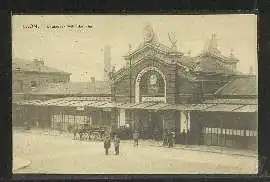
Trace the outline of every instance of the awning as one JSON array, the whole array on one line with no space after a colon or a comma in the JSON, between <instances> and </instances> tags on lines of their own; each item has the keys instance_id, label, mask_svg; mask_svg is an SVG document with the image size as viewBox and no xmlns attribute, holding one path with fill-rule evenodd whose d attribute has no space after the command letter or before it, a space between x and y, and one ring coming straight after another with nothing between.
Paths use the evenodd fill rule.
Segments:
<instances>
[{"instance_id":1,"label":"awning","mask_svg":"<svg viewBox=\"0 0 270 182\"><path fill-rule=\"evenodd\" d=\"M96 101L70 101L70 106L78 107L82 107L91 105L96 103Z\"/></svg>"},{"instance_id":2,"label":"awning","mask_svg":"<svg viewBox=\"0 0 270 182\"><path fill-rule=\"evenodd\" d=\"M234 104L249 105L257 105L258 101L257 99L214 99L210 100L207 100L203 102L205 103L220 104Z\"/></svg>"},{"instance_id":3,"label":"awning","mask_svg":"<svg viewBox=\"0 0 270 182\"><path fill-rule=\"evenodd\" d=\"M181 111L185 110L194 111L201 111L217 104L182 104L180 105L176 105L174 106L176 110L180 110Z\"/></svg>"},{"instance_id":4,"label":"awning","mask_svg":"<svg viewBox=\"0 0 270 182\"><path fill-rule=\"evenodd\" d=\"M218 104L213 106L212 106L205 109L203 110L206 111L211 111L216 112L214 111L227 112L231 112L236 109L241 107L243 105L239 105L225 104Z\"/></svg>"},{"instance_id":5,"label":"awning","mask_svg":"<svg viewBox=\"0 0 270 182\"><path fill-rule=\"evenodd\" d=\"M105 104L97 106L99 108L112 108L116 107L116 103L105 103Z\"/></svg>"},{"instance_id":6,"label":"awning","mask_svg":"<svg viewBox=\"0 0 270 182\"><path fill-rule=\"evenodd\" d=\"M165 108L169 106L170 106L170 104L162 103L158 103L154 105L152 105L147 107L146 109L151 110L165 110L162 108Z\"/></svg>"},{"instance_id":7,"label":"awning","mask_svg":"<svg viewBox=\"0 0 270 182\"><path fill-rule=\"evenodd\" d=\"M133 109L144 109L148 107L149 106L155 105L155 103L145 102L146 103L142 103L134 105L129 108Z\"/></svg>"},{"instance_id":8,"label":"awning","mask_svg":"<svg viewBox=\"0 0 270 182\"><path fill-rule=\"evenodd\" d=\"M132 103L124 103L126 104L118 105L117 108L126 109L131 109L132 107L133 106L138 104Z\"/></svg>"},{"instance_id":9,"label":"awning","mask_svg":"<svg viewBox=\"0 0 270 182\"><path fill-rule=\"evenodd\" d=\"M214 106L217 104L187 104L185 107L186 110L197 111L201 111Z\"/></svg>"},{"instance_id":10,"label":"awning","mask_svg":"<svg viewBox=\"0 0 270 182\"><path fill-rule=\"evenodd\" d=\"M99 107L108 103L109 102L103 102L97 101L99 102L94 101L96 102L90 103L91 104L85 106L89 107Z\"/></svg>"},{"instance_id":11,"label":"awning","mask_svg":"<svg viewBox=\"0 0 270 182\"><path fill-rule=\"evenodd\" d=\"M258 110L258 105L245 105L245 106L238 108L232 111L235 112L257 112Z\"/></svg>"},{"instance_id":12,"label":"awning","mask_svg":"<svg viewBox=\"0 0 270 182\"><path fill-rule=\"evenodd\" d=\"M44 101L38 100L22 100L24 101L19 101L15 103L18 105L33 105L37 106L42 105L40 104Z\"/></svg>"}]
</instances>

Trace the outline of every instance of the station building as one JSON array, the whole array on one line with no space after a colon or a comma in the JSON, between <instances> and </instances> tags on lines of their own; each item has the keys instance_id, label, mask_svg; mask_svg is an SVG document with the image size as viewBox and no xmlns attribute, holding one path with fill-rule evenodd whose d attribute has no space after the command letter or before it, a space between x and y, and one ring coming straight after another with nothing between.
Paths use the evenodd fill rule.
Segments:
<instances>
[{"instance_id":1,"label":"station building","mask_svg":"<svg viewBox=\"0 0 270 182\"><path fill-rule=\"evenodd\" d=\"M162 133L166 130L174 131L176 135L176 142L181 142L182 133L188 133L188 144L214 145L238 148L257 149L257 126L258 122L257 115L258 110L257 97L257 79L255 75L238 72L236 67L239 61L234 55L224 56L218 48L216 36L212 35L202 53L194 57L184 54L177 49L176 42L172 37L170 46L160 43L152 27L147 26L145 38L138 48L129 52L124 57L126 65L117 71L110 72L110 79L105 82L92 80L88 83L73 83L69 82L53 87L34 91L30 93L33 99L13 102L13 125L19 125L26 121L34 125L37 122L44 127L59 128L66 130L70 125L74 126L85 122L94 125L106 125L116 128L123 126L139 131L143 139L161 139Z\"/></svg>"}]
</instances>

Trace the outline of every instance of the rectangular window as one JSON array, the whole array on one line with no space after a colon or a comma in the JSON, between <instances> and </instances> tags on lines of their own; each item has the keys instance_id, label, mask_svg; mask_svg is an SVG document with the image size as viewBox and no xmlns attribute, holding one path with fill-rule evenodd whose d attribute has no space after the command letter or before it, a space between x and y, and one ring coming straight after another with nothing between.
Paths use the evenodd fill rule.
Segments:
<instances>
[{"instance_id":1,"label":"rectangular window","mask_svg":"<svg viewBox=\"0 0 270 182\"><path fill-rule=\"evenodd\" d=\"M237 136L240 136L240 130L237 129Z\"/></svg>"},{"instance_id":2,"label":"rectangular window","mask_svg":"<svg viewBox=\"0 0 270 182\"><path fill-rule=\"evenodd\" d=\"M218 128L218 134L221 134L221 128Z\"/></svg>"},{"instance_id":3,"label":"rectangular window","mask_svg":"<svg viewBox=\"0 0 270 182\"><path fill-rule=\"evenodd\" d=\"M222 129L222 134L225 135L225 129Z\"/></svg>"},{"instance_id":4,"label":"rectangular window","mask_svg":"<svg viewBox=\"0 0 270 182\"><path fill-rule=\"evenodd\" d=\"M242 130L241 131L241 136L244 136L245 133L244 132L246 131Z\"/></svg>"}]
</instances>

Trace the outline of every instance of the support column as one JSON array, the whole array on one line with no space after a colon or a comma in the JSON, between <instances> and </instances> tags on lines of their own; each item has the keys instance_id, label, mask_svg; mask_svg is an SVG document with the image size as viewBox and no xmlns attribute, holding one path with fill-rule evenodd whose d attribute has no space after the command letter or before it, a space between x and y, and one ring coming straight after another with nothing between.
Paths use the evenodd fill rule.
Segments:
<instances>
[{"instance_id":1,"label":"support column","mask_svg":"<svg viewBox=\"0 0 270 182\"><path fill-rule=\"evenodd\" d=\"M119 112L120 112L119 115L119 126L118 127L125 125L125 118L126 120L125 115L125 109L120 109Z\"/></svg>"},{"instance_id":2,"label":"support column","mask_svg":"<svg viewBox=\"0 0 270 182\"><path fill-rule=\"evenodd\" d=\"M180 111L180 132L183 132L185 130L187 133L187 130L190 130L190 112L188 111Z\"/></svg>"},{"instance_id":3,"label":"support column","mask_svg":"<svg viewBox=\"0 0 270 182\"><path fill-rule=\"evenodd\" d=\"M163 125L162 132L163 130L163 133L166 128L165 122L164 113L162 111L161 115L162 119L162 127Z\"/></svg>"}]
</instances>

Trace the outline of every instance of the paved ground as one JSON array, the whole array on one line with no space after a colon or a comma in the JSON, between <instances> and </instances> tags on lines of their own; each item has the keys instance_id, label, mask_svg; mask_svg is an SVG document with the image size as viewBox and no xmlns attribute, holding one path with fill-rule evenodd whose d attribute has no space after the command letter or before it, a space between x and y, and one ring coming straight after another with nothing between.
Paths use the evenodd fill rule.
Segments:
<instances>
[{"instance_id":1,"label":"paved ground","mask_svg":"<svg viewBox=\"0 0 270 182\"><path fill-rule=\"evenodd\" d=\"M111 150L109 156L104 156L103 143L76 141L67 136L57 136L43 135L35 133L27 133L20 131L13 131L13 153L14 157L18 157L32 162L29 166L13 172L17 173L35 173L74 174L113 173L124 174L122 173L138 174L142 173L155 174L159 173L180 174L186 174L225 173L229 174L246 173L253 174L257 173L257 157L238 156L223 154L195 151L180 149L175 150L173 149L149 146L146 145L136 148L132 146L131 142L122 142L119 156L114 156Z\"/></svg>"},{"instance_id":2,"label":"paved ground","mask_svg":"<svg viewBox=\"0 0 270 182\"><path fill-rule=\"evenodd\" d=\"M14 156L13 159L13 171L15 171L15 172L26 167L30 165L30 161L19 157Z\"/></svg>"}]
</instances>

